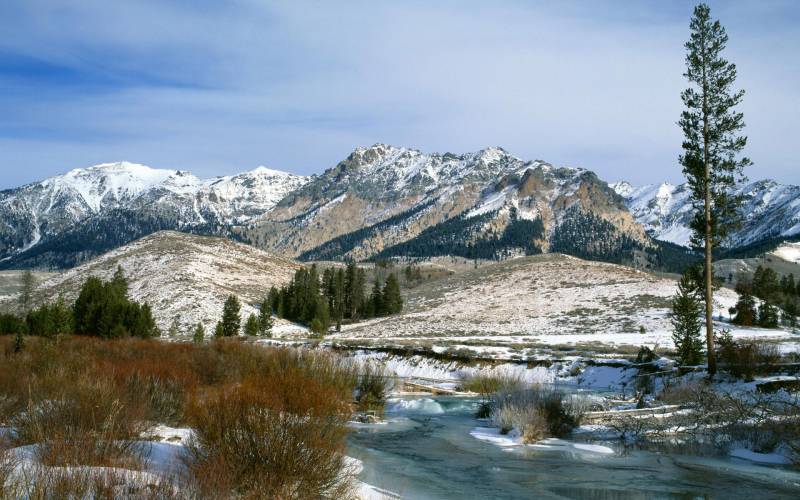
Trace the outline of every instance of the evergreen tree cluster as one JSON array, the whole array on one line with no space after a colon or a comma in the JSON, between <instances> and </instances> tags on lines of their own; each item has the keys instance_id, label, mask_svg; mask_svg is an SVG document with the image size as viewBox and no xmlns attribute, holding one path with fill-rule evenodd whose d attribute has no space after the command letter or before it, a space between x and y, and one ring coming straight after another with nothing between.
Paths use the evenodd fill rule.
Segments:
<instances>
[{"instance_id":1,"label":"evergreen tree cluster","mask_svg":"<svg viewBox=\"0 0 800 500\"><path fill-rule=\"evenodd\" d=\"M149 304L140 304L127 298L128 284L122 270L118 268L112 280L105 282L96 277L91 277L83 284L78 297L72 306L67 305L61 296L53 303L46 303L36 308L31 308L22 316L7 314L0 315L0 334L30 335L48 337L70 333L107 338L113 338L133 336L146 338L159 334Z\"/></svg>"},{"instance_id":2,"label":"evergreen tree cluster","mask_svg":"<svg viewBox=\"0 0 800 500\"><path fill-rule=\"evenodd\" d=\"M434 202L431 200L375 224L340 236L328 241L321 245L305 252L299 256L299 260L307 261L320 260L337 260L341 259L349 252L360 245L365 241L377 236L382 231L391 227L400 225L415 215L431 206Z\"/></svg>"},{"instance_id":3,"label":"evergreen tree cluster","mask_svg":"<svg viewBox=\"0 0 800 500\"><path fill-rule=\"evenodd\" d=\"M308 325L317 334L325 334L333 323L339 330L343 321L356 321L361 319L398 313L402 311L402 301L398 279L394 274L390 274L383 283L376 279L369 295L365 293L366 272L354 263L349 263L346 268L328 268L324 270L321 277L315 264L307 268L298 269L290 284L280 288L272 287L267 300L273 312L279 317Z\"/></svg>"},{"instance_id":4,"label":"evergreen tree cluster","mask_svg":"<svg viewBox=\"0 0 800 500\"><path fill-rule=\"evenodd\" d=\"M567 210L562 222L555 231L551 239L550 252L564 253L584 259L602 261L621 264L633 264L635 251L644 249L642 244L629 236L617 230L612 223L576 206Z\"/></svg>"},{"instance_id":5,"label":"evergreen tree cluster","mask_svg":"<svg viewBox=\"0 0 800 500\"><path fill-rule=\"evenodd\" d=\"M60 297L54 304L45 304L38 308L31 310L26 314L24 324L24 331L28 334L47 337L52 337L71 333L73 324L73 312L64 302L63 297Z\"/></svg>"},{"instance_id":6,"label":"evergreen tree cluster","mask_svg":"<svg viewBox=\"0 0 800 500\"><path fill-rule=\"evenodd\" d=\"M330 312L327 302L321 292L320 280L317 266L315 264L308 268L302 267L296 271L292 281L287 285L279 289L274 287L270 290L268 298L274 312L279 317L307 325L317 334L322 334L327 331L330 325Z\"/></svg>"},{"instance_id":7,"label":"evergreen tree cluster","mask_svg":"<svg viewBox=\"0 0 800 500\"><path fill-rule=\"evenodd\" d=\"M112 280L105 282L96 277L90 277L84 284L72 309L73 319L73 330L76 334L109 338L127 337L132 336L145 338L159 335L150 307L147 303L143 304L130 300L127 296L128 284L122 271L119 267Z\"/></svg>"},{"instance_id":8,"label":"evergreen tree cluster","mask_svg":"<svg viewBox=\"0 0 800 500\"><path fill-rule=\"evenodd\" d=\"M44 267L67 268L76 266L87 259L119 247L140 238L162 230L176 230L193 234L222 236L240 241L243 239L237 232L222 224L210 222L204 224L182 225L173 213L143 207L138 209L114 209L100 216L88 218L70 230L45 238L38 244L28 250L0 263L0 269L27 267Z\"/></svg>"},{"instance_id":9,"label":"evergreen tree cluster","mask_svg":"<svg viewBox=\"0 0 800 500\"><path fill-rule=\"evenodd\" d=\"M521 252L527 255L541 254L541 247L536 243L544 237L544 226L540 218L533 220L519 218L515 209L511 209L509 224L501 233L491 233L487 235L477 236L483 229L486 223L496 217L496 211L469 217L465 213L425 229L417 237L385 249L371 259L378 260L401 256L401 257L422 258L447 255L457 256L472 259L483 259L500 260Z\"/></svg>"},{"instance_id":10,"label":"evergreen tree cluster","mask_svg":"<svg viewBox=\"0 0 800 500\"><path fill-rule=\"evenodd\" d=\"M8 313L2 313L0 316L0 335L13 335L25 331L26 327L25 321L17 315Z\"/></svg>"},{"instance_id":11,"label":"evergreen tree cluster","mask_svg":"<svg viewBox=\"0 0 800 500\"><path fill-rule=\"evenodd\" d=\"M796 284L794 274L784 275L779 279L777 273L772 269L758 265L751 281L740 281L736 287L739 298L735 307L731 309L731 313L735 315L733 322L740 325L747 326L755 325L767 328L775 328L782 323L791 327L796 327L798 314L800 310L800 287ZM761 304L757 306L755 298L761 299Z\"/></svg>"}]
</instances>

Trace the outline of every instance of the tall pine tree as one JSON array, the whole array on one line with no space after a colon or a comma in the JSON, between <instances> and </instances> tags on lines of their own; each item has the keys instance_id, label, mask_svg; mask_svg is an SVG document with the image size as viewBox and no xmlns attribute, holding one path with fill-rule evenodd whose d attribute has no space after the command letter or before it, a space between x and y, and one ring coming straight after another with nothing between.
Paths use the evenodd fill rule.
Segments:
<instances>
[{"instance_id":1,"label":"tall pine tree","mask_svg":"<svg viewBox=\"0 0 800 500\"><path fill-rule=\"evenodd\" d=\"M684 45L687 51L685 76L691 85L680 94L685 107L679 122L684 134L683 153L679 159L690 188L694 211L691 227L693 231L692 245L704 251L705 317L709 375L716 373L716 361L714 353L713 312L713 283L712 250L726 238L729 231L736 223L740 201L732 192L734 185L743 179L742 170L752 163L747 157L740 157L748 139L738 133L744 128L743 114L734 110L743 98L744 91L732 89L737 73L735 65L725 60L721 55L728 41L728 36L719 22L711 19L709 7L705 4L696 5L690 24L690 40Z\"/></svg>"}]
</instances>

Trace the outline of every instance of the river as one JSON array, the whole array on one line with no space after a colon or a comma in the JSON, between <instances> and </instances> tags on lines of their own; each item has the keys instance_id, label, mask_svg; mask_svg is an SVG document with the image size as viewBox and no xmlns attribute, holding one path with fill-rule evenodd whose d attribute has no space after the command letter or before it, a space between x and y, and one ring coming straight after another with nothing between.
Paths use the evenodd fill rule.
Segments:
<instances>
[{"instance_id":1,"label":"river","mask_svg":"<svg viewBox=\"0 0 800 500\"><path fill-rule=\"evenodd\" d=\"M594 443L606 453L577 449L574 442L560 442L551 447L504 447L472 437L469 432L483 423L472 417L477 402L473 399L452 397L405 397L387 406L387 424L359 426L350 436L348 454L361 460L365 466L358 479L375 486L397 493L403 498L426 499L454 499L495 498L499 499L570 498L602 500L667 498L747 498L751 500L773 498L800 498L800 471L787 467L767 466L707 453L676 453L661 449L636 449L623 447L618 441Z\"/></svg>"}]
</instances>

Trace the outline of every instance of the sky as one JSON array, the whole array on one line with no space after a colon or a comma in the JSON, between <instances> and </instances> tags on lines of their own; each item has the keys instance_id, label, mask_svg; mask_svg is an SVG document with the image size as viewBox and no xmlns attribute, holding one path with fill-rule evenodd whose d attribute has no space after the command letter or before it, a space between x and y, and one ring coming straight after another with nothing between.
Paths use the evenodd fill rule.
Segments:
<instances>
[{"instance_id":1,"label":"sky","mask_svg":"<svg viewBox=\"0 0 800 500\"><path fill-rule=\"evenodd\" d=\"M402 0L391 1L143 0L2 0L0 8L0 190L38 180L79 167L124 160L162 168L187 169L202 177L232 174L263 165L302 174L319 173L344 159L354 148L380 142L432 152L468 152L497 145L522 158L590 169L607 181L628 180L636 184L681 180L679 114L688 24L694 1L538 1ZM800 111L800 1L709 1L731 38L724 55L738 66L737 87L747 90L742 104L749 140L746 153L754 162L747 177L800 184L797 123Z\"/></svg>"}]
</instances>

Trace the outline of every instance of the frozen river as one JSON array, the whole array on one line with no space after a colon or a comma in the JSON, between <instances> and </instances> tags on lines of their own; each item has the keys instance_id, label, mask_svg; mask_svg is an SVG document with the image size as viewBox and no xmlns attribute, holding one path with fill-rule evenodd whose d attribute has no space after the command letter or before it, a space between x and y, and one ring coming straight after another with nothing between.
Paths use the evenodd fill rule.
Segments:
<instances>
[{"instance_id":1,"label":"frozen river","mask_svg":"<svg viewBox=\"0 0 800 500\"><path fill-rule=\"evenodd\" d=\"M348 454L363 461L362 481L399 494L402 498L437 499L497 498L502 499L563 498L597 499L712 498L734 499L800 498L800 471L791 468L759 465L743 460L709 454L670 453L665 450L624 449L618 442L594 442L595 446L575 446L576 442L560 442L550 447L502 446L472 437L469 432L483 424L472 417L476 401L462 398L436 397L432 398L405 398L388 406L387 425L360 426L350 437Z\"/></svg>"}]
</instances>

